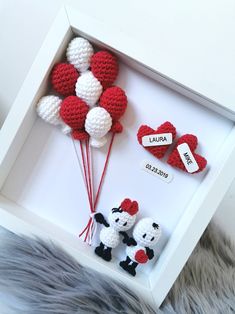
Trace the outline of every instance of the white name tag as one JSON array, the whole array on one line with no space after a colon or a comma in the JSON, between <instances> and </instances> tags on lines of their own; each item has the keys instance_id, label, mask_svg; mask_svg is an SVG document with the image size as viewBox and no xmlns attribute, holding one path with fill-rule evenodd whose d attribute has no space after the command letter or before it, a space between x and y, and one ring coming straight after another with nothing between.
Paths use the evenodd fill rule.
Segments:
<instances>
[{"instance_id":1,"label":"white name tag","mask_svg":"<svg viewBox=\"0 0 235 314\"><path fill-rule=\"evenodd\" d=\"M173 174L169 173L168 170L164 169L162 166L155 163L153 164L152 162L144 160L141 164L141 169L153 175L166 182L166 183L170 183L173 179Z\"/></svg>"},{"instance_id":2,"label":"white name tag","mask_svg":"<svg viewBox=\"0 0 235 314\"><path fill-rule=\"evenodd\" d=\"M172 133L163 133L159 134L154 134L143 136L142 140L142 144L144 147L157 146L168 145L172 144Z\"/></svg>"},{"instance_id":3,"label":"white name tag","mask_svg":"<svg viewBox=\"0 0 235 314\"><path fill-rule=\"evenodd\" d=\"M179 153L181 159L184 164L184 165L186 169L189 173L193 173L197 171L199 168L199 167L192 153L188 144L186 143L184 143L177 146L177 149Z\"/></svg>"}]
</instances>

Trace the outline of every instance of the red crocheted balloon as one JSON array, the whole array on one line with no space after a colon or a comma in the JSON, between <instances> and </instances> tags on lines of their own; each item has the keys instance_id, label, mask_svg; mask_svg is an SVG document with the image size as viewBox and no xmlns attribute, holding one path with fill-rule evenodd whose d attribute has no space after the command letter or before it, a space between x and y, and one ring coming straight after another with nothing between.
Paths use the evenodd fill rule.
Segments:
<instances>
[{"instance_id":1,"label":"red crocheted balloon","mask_svg":"<svg viewBox=\"0 0 235 314\"><path fill-rule=\"evenodd\" d=\"M77 80L79 76L79 74L73 65L65 63L58 63L60 64L56 64L52 70L51 75L51 82L53 87L57 92L66 97L67 96L75 94L75 85Z\"/></svg>"},{"instance_id":2,"label":"red crocheted balloon","mask_svg":"<svg viewBox=\"0 0 235 314\"><path fill-rule=\"evenodd\" d=\"M187 143L188 144L193 155L199 167L199 168L195 173L201 172L206 167L207 163L206 159L200 155L196 154L194 151L196 150L198 143L197 137L191 134L187 134L182 136L178 139L176 146L170 155L167 162L172 166L180 169L186 172L187 172L187 170L184 165L180 157L179 153L177 149L177 146L183 143Z\"/></svg>"},{"instance_id":3,"label":"red crocheted balloon","mask_svg":"<svg viewBox=\"0 0 235 314\"><path fill-rule=\"evenodd\" d=\"M103 87L105 89L113 84L118 74L118 63L116 57L111 54L107 51L99 51L92 56L91 61L91 70L94 76L99 80Z\"/></svg>"},{"instance_id":4,"label":"red crocheted balloon","mask_svg":"<svg viewBox=\"0 0 235 314\"><path fill-rule=\"evenodd\" d=\"M79 130L84 129L85 122L86 116L89 110L89 106L81 99L75 96L69 96L63 100L61 104L60 111L59 113L62 120L74 130Z\"/></svg>"},{"instance_id":5,"label":"red crocheted balloon","mask_svg":"<svg viewBox=\"0 0 235 314\"><path fill-rule=\"evenodd\" d=\"M172 137L173 141L176 136L176 128L171 123L167 121L161 125L155 130L150 127L146 125L142 125L139 129L137 135L138 141L143 147L157 158L163 158L165 154L169 147L169 145L155 146L144 147L142 144L142 140L143 136L155 134L167 133L171 133L172 135Z\"/></svg>"},{"instance_id":6,"label":"red crocheted balloon","mask_svg":"<svg viewBox=\"0 0 235 314\"><path fill-rule=\"evenodd\" d=\"M103 93L100 98L100 106L107 110L111 116L113 120L119 120L121 116L125 113L127 106L127 98L125 93L120 87L114 86L113 87L107 88Z\"/></svg>"}]
</instances>

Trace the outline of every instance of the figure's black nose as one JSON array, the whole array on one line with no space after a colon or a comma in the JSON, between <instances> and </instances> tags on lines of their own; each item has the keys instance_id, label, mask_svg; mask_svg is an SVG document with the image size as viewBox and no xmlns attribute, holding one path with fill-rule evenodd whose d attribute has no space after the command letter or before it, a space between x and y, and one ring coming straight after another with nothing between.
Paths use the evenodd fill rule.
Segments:
<instances>
[{"instance_id":1,"label":"figure's black nose","mask_svg":"<svg viewBox=\"0 0 235 314\"><path fill-rule=\"evenodd\" d=\"M153 223L152 225L154 229L158 229L159 227L159 225L157 223Z\"/></svg>"}]
</instances>

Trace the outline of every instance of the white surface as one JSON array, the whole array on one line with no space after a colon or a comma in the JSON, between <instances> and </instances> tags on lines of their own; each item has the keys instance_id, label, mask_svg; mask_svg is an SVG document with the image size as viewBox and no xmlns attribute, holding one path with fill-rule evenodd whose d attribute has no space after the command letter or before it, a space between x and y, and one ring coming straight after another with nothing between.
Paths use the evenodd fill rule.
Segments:
<instances>
[{"instance_id":1,"label":"white surface","mask_svg":"<svg viewBox=\"0 0 235 314\"><path fill-rule=\"evenodd\" d=\"M162 226L165 235L162 239L162 245L172 232L207 171L232 127L231 122L159 84L124 65L120 67L119 77L117 84L126 90L129 100L127 112L122 120L125 132L116 136L105 181L97 210L103 212L106 216L111 208L118 205L126 197L137 200L140 206L140 216L152 216L157 219ZM89 209L85 189L71 139L63 134L57 129L38 119L7 179L2 192L7 198L43 217L76 235L84 228L84 222L88 221ZM208 159L208 167L206 172L194 175L187 174L171 167L166 164L167 155L160 163L174 175L174 180L168 185L141 171L140 164L142 160L148 159L154 162L155 158L139 145L136 135L138 129L141 124L145 123L155 128L166 121L171 121L175 126L179 135L186 133L197 134L200 143L197 151ZM101 175L108 145L103 149L93 149L94 180L96 189ZM198 121L207 127L200 129ZM213 137L215 128L217 132L217 137ZM142 87L136 89L136 85Z\"/></svg>"},{"instance_id":2,"label":"white surface","mask_svg":"<svg viewBox=\"0 0 235 314\"><path fill-rule=\"evenodd\" d=\"M51 23L55 17L61 4L71 3L74 5L77 1L55 0L33 0L35 1L23 0L19 1L15 0L0 0L0 31L1 47L5 47L0 52L0 87L0 124L3 122L12 104L41 45ZM231 237L235 239L235 230L233 222L235 221L235 210L234 206L235 194L235 182L234 182L220 206L215 217L215 219ZM156 5L156 0L150 2L146 8L151 15L157 10ZM225 53L218 54L222 60L226 60L226 50ZM92 15L96 15L97 7L92 10L92 5L90 12ZM142 1L136 1L134 5L140 8ZM218 76L223 77L216 66ZM131 2L126 1L126 5L130 6ZM98 6L99 4L94 2L93 5ZM213 89L213 94L218 89ZM223 10L227 10L226 5ZM10 59L10 63L5 61ZM231 28L232 32L235 28ZM205 3L201 6L204 7Z\"/></svg>"},{"instance_id":3,"label":"white surface","mask_svg":"<svg viewBox=\"0 0 235 314\"><path fill-rule=\"evenodd\" d=\"M33 30L35 32L34 35L36 32L40 32L40 27L37 28ZM23 58L22 64L25 64L23 63L27 64L27 60ZM11 81L10 83L13 84L15 83ZM232 215L229 220L231 221L232 217ZM206 121L203 123L205 124L208 122ZM18 2L15 2L15 7L17 3ZM21 2L21 5L23 5L23 2ZM220 216L223 217L223 214ZM41 4L39 5L38 3L39 7ZM203 124L201 123L200 123L201 125ZM29 67L29 62L28 65ZM223 221L225 220L224 218ZM36 4L36 1L35 2ZM16 67L17 69L17 66Z\"/></svg>"}]
</instances>

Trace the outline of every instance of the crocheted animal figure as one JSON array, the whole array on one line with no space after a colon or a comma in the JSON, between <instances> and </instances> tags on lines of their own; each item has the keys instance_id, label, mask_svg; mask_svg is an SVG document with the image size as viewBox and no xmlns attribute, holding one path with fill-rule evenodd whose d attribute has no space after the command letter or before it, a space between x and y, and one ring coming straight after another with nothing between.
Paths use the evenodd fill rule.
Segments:
<instances>
[{"instance_id":1,"label":"crocheted animal figure","mask_svg":"<svg viewBox=\"0 0 235 314\"><path fill-rule=\"evenodd\" d=\"M100 245L95 248L95 253L106 261L110 261L112 258L111 252L113 248L117 247L121 240L121 234L124 238L124 241L129 243L129 238L125 231L129 230L133 226L135 222L138 209L138 203L129 199L125 199L118 208L113 208L110 213L108 217L108 223L100 212L95 215L95 220L99 223L104 225L100 233L100 241L101 239Z\"/></svg>"},{"instance_id":2,"label":"crocheted animal figure","mask_svg":"<svg viewBox=\"0 0 235 314\"><path fill-rule=\"evenodd\" d=\"M150 247L154 246L159 240L161 234L161 230L159 225L151 218L143 218L138 222L134 228L133 233L133 238L128 240L124 237L123 243L127 244L126 252L127 256L125 261L120 261L120 266L126 271L133 276L137 275L136 274L136 267L140 264L145 264L154 257L154 251Z\"/></svg>"}]
</instances>

